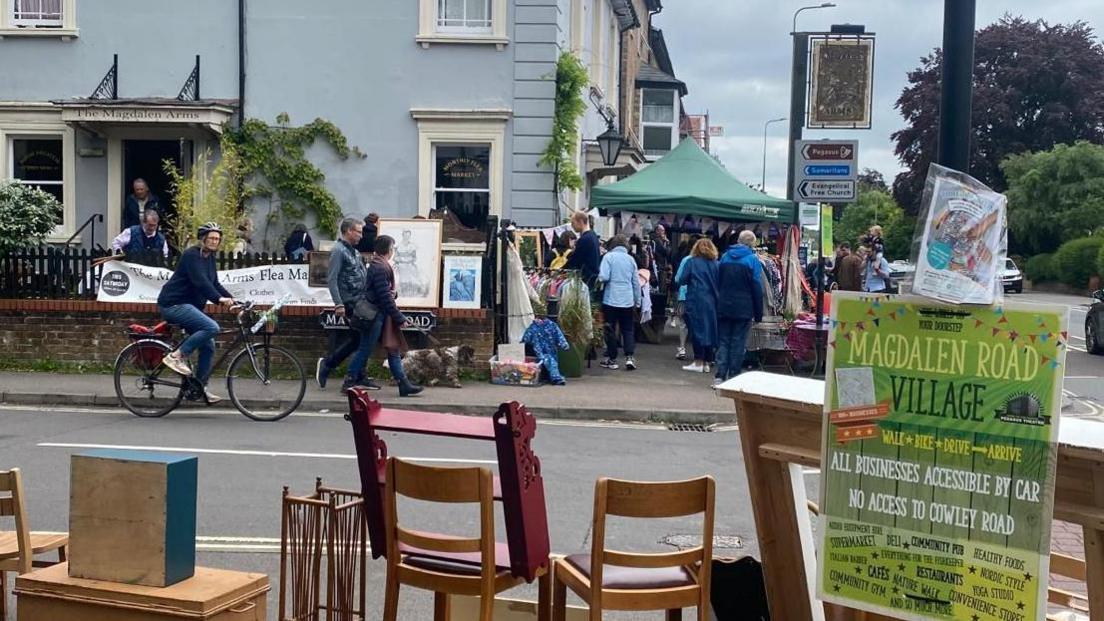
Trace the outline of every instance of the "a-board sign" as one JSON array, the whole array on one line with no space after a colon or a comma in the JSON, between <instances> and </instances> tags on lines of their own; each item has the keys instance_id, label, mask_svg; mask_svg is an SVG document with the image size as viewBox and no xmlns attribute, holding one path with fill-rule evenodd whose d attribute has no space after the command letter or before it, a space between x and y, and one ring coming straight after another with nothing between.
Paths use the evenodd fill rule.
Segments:
<instances>
[{"instance_id":1,"label":"a-board sign","mask_svg":"<svg viewBox=\"0 0 1104 621\"><path fill-rule=\"evenodd\" d=\"M428 331L437 327L437 317L432 311L403 310L403 314L410 320L411 325L402 329L409 331ZM323 328L329 330L349 330L350 326L346 316L339 316L331 309L320 311L319 322Z\"/></svg>"},{"instance_id":2,"label":"a-board sign","mask_svg":"<svg viewBox=\"0 0 1104 621\"><path fill-rule=\"evenodd\" d=\"M875 296L838 292L833 296L824 408L818 595L828 601L905 620L953 619L1026 621L1045 618L1059 423L1069 307L1020 304L997 306L947 305L919 297Z\"/></svg>"}]
</instances>

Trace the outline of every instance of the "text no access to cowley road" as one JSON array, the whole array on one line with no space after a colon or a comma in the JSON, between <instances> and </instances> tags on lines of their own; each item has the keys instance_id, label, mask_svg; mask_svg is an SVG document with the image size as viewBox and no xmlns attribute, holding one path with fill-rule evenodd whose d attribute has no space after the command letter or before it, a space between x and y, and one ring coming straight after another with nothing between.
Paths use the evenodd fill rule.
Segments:
<instances>
[{"instance_id":1,"label":"text no access to cowley road","mask_svg":"<svg viewBox=\"0 0 1104 621\"><path fill-rule=\"evenodd\" d=\"M856 200L857 162L857 140L828 140L806 141L802 140L795 143L795 164L794 195L797 200L809 202L850 202Z\"/></svg>"}]
</instances>

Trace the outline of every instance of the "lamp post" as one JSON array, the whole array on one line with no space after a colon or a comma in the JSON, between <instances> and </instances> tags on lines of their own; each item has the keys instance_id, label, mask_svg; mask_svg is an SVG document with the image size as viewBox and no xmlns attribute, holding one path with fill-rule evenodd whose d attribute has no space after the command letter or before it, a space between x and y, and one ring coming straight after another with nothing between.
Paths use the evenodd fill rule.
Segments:
<instances>
[{"instance_id":1,"label":"lamp post","mask_svg":"<svg viewBox=\"0 0 1104 621\"><path fill-rule=\"evenodd\" d=\"M808 53L809 37L807 33L798 33L796 27L797 17L802 11L836 7L836 3L828 2L817 5L812 5L801 7L794 12L791 33L793 44L791 75L791 102L789 136L787 172L787 198L793 200L794 160L794 142L801 139L805 116L806 92L806 80L808 65Z\"/></svg>"},{"instance_id":2,"label":"lamp post","mask_svg":"<svg viewBox=\"0 0 1104 621\"><path fill-rule=\"evenodd\" d=\"M764 123L763 140L762 178L761 183L761 191L765 193L766 156L767 146L767 134L768 126L772 123L786 121L786 117L779 117L781 118L770 119Z\"/></svg>"},{"instance_id":3,"label":"lamp post","mask_svg":"<svg viewBox=\"0 0 1104 621\"><path fill-rule=\"evenodd\" d=\"M614 125L612 121L608 119L607 124L607 130L596 138L604 164L608 167L612 167L616 162L622 148L623 137Z\"/></svg>"}]
</instances>

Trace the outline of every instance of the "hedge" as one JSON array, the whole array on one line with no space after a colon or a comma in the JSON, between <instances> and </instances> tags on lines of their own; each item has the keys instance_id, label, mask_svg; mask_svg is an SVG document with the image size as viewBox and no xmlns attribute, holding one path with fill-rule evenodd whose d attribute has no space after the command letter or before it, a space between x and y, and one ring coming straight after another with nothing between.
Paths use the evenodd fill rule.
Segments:
<instances>
[{"instance_id":1,"label":"hedge","mask_svg":"<svg viewBox=\"0 0 1104 621\"><path fill-rule=\"evenodd\" d=\"M1069 241L1062 245L1054 255L1053 267L1057 280L1078 289L1084 289L1088 287L1090 278L1099 274L1098 263L1104 244L1104 236L1082 238Z\"/></svg>"},{"instance_id":2,"label":"hedge","mask_svg":"<svg viewBox=\"0 0 1104 621\"><path fill-rule=\"evenodd\" d=\"M1026 277L1033 283L1048 281L1053 281L1057 279L1053 253L1044 253L1033 256L1023 263Z\"/></svg>"}]
</instances>

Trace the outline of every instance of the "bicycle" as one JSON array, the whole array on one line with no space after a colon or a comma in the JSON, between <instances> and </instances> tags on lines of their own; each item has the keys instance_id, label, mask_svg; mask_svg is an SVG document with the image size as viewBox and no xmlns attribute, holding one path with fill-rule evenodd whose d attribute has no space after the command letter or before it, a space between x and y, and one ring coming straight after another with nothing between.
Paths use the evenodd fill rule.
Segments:
<instances>
[{"instance_id":1,"label":"bicycle","mask_svg":"<svg viewBox=\"0 0 1104 621\"><path fill-rule=\"evenodd\" d=\"M291 414L301 403L306 391L306 376L300 360L289 350L272 344L276 314L285 301L281 300L265 313L257 313L252 302L243 303L236 315L236 325L233 329L220 330L219 334L238 334L232 344L222 348L223 352L212 367L212 375L233 354L226 374L228 396L235 407L245 416L256 421L277 421ZM122 349L116 360L113 373L116 394L121 404L134 415L141 417L162 417L178 407L183 399L207 402L203 387L193 376L183 377L168 369L162 362L165 355L175 350L179 343L173 339L171 325L164 321L151 328L137 323L128 326L127 333L132 342ZM261 343L253 342L259 332Z\"/></svg>"}]
</instances>

